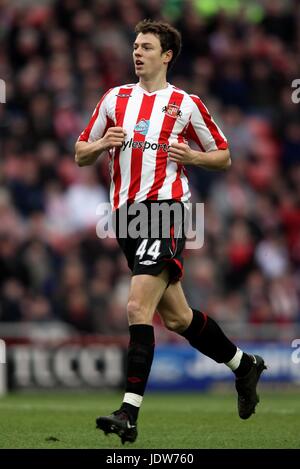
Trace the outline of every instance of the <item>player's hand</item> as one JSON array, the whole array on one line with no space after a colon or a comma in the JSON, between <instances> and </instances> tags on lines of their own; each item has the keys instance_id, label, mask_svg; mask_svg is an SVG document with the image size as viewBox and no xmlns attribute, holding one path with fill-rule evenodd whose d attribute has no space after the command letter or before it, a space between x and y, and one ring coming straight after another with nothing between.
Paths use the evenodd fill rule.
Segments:
<instances>
[{"instance_id":1,"label":"player's hand","mask_svg":"<svg viewBox=\"0 0 300 469\"><path fill-rule=\"evenodd\" d=\"M101 140L103 147L104 150L108 150L115 147L121 147L127 134L125 130L121 127L110 127L107 131L103 138Z\"/></svg>"},{"instance_id":2,"label":"player's hand","mask_svg":"<svg viewBox=\"0 0 300 469\"><path fill-rule=\"evenodd\" d=\"M170 161L172 161L179 164L188 165L195 165L197 160L196 153L191 149L187 143L184 143L172 142L169 149L168 154Z\"/></svg>"}]
</instances>

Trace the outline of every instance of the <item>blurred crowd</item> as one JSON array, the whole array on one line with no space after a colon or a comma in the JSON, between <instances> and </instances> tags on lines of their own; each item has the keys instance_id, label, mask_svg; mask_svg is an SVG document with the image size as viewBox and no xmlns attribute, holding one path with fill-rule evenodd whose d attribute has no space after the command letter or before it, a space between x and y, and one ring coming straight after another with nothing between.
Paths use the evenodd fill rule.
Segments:
<instances>
[{"instance_id":1,"label":"blurred crowd","mask_svg":"<svg viewBox=\"0 0 300 469\"><path fill-rule=\"evenodd\" d=\"M181 30L183 38L183 51L169 78L173 84L201 97L229 140L233 164L228 172L211 172L188 167L193 202L205 202L205 243L199 251L186 251L184 288L192 306L207 312L218 320L231 322L245 328L252 324L275 324L279 329L300 321L300 104L292 101L292 81L300 77L300 1L260 1L261 13L256 19L248 16L244 1L236 12L221 10L207 16L200 12L197 1L144 0L68 0L36 2L19 2L0 0L0 77L6 81L6 104L0 104L0 322L32 322L64 321L83 333L115 334L127 332L126 305L130 276L125 259L114 239L99 239L96 234L97 205L108 200L109 175L106 156L94 167L78 168L74 162L74 145L100 97L108 88L136 81L131 62L134 25L143 18L166 19Z\"/></svg>"}]
</instances>

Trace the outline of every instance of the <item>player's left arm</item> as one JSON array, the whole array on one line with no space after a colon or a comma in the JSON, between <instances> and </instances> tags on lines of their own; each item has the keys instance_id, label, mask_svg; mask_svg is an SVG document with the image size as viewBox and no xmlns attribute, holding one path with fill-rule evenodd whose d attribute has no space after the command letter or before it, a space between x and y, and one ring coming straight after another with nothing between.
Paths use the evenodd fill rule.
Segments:
<instances>
[{"instance_id":1,"label":"player's left arm","mask_svg":"<svg viewBox=\"0 0 300 469\"><path fill-rule=\"evenodd\" d=\"M185 143L172 142L169 149L169 157L171 161L185 165L193 165L212 170L225 170L229 168L231 164L230 152L226 138L211 116L207 108L198 96L192 95L190 97L193 102L193 108L190 121L186 130ZM199 150L192 149L188 144L188 140L193 140L199 148Z\"/></svg>"},{"instance_id":2,"label":"player's left arm","mask_svg":"<svg viewBox=\"0 0 300 469\"><path fill-rule=\"evenodd\" d=\"M185 143L180 143L174 142L170 145L169 152L169 159L174 162L185 165L193 165L201 167L206 169L213 170L225 170L229 168L231 164L230 152L228 148L223 150L213 150L209 152L205 152L199 151L192 149L189 145Z\"/></svg>"}]
</instances>

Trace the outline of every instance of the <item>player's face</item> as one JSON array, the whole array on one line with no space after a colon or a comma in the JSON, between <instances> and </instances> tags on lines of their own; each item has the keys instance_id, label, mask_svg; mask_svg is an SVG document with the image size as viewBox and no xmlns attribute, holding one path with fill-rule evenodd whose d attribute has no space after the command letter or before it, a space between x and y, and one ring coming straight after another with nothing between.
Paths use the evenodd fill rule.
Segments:
<instances>
[{"instance_id":1,"label":"player's face","mask_svg":"<svg viewBox=\"0 0 300 469\"><path fill-rule=\"evenodd\" d=\"M162 50L159 37L151 33L139 33L134 43L133 57L135 68L135 72L137 76L148 80L155 77L163 71L166 70L166 64L170 61L171 55L170 51L163 53Z\"/></svg>"}]
</instances>

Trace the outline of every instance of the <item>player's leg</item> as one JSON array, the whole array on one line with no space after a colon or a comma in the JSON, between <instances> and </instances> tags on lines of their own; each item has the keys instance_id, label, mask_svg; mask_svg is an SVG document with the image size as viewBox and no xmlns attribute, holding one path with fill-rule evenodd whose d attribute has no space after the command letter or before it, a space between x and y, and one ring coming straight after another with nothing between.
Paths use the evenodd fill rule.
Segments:
<instances>
[{"instance_id":1,"label":"player's leg","mask_svg":"<svg viewBox=\"0 0 300 469\"><path fill-rule=\"evenodd\" d=\"M176 282L175 284L171 284L165 291L158 305L158 311L168 329L178 333L186 338L192 346L208 357L219 363L224 363L233 371L236 376L236 388L238 392L238 408L240 417L247 420L255 410L255 407L258 402L258 397L256 391L256 386L262 372L265 367L262 357L249 355L241 350L229 340L216 322L204 313L190 308L186 299L180 282Z\"/></svg>"},{"instance_id":2,"label":"player's leg","mask_svg":"<svg viewBox=\"0 0 300 469\"><path fill-rule=\"evenodd\" d=\"M136 423L152 363L155 343L154 332L152 324L153 315L162 296L167 286L169 277L167 270L164 270L156 276L152 275L136 275L132 277L127 309L130 337L127 360L127 364L126 385L124 398L120 409L109 416L97 418L97 427L101 429L106 433L117 433L120 437L123 443L126 441L135 441L137 434L137 428Z\"/></svg>"},{"instance_id":3,"label":"player's leg","mask_svg":"<svg viewBox=\"0 0 300 469\"><path fill-rule=\"evenodd\" d=\"M126 384L125 394L122 407L128 411L135 421L136 420L152 364L155 343L154 330L152 323L154 313L161 298L168 284L168 272L165 270L156 276L148 275L137 275L132 277L127 309L130 337L129 347L128 352Z\"/></svg>"}]
</instances>

